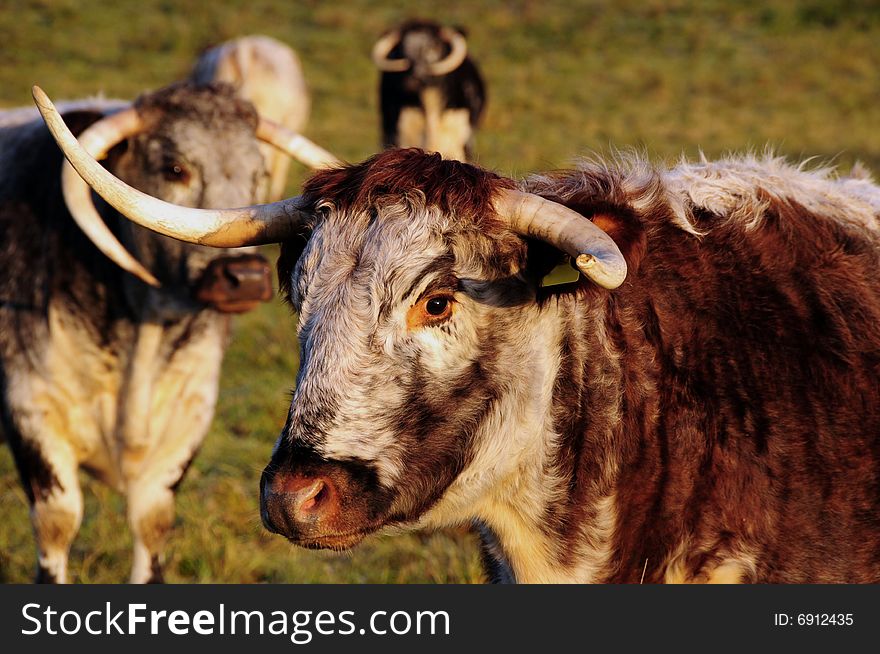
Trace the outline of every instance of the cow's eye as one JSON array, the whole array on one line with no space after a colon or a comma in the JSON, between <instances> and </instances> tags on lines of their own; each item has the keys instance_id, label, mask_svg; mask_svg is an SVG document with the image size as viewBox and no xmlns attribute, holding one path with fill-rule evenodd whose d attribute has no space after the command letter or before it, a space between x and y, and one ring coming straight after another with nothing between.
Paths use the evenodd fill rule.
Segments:
<instances>
[{"instance_id":1,"label":"cow's eye","mask_svg":"<svg viewBox=\"0 0 880 654\"><path fill-rule=\"evenodd\" d=\"M421 300L412 306L407 316L407 324L410 329L417 329L423 327L428 327L437 325L449 319L453 313L454 299L450 294L437 294Z\"/></svg>"},{"instance_id":2,"label":"cow's eye","mask_svg":"<svg viewBox=\"0 0 880 654\"><path fill-rule=\"evenodd\" d=\"M425 308L428 314L435 317L438 317L444 314L447 310L449 306L449 299L445 297L436 297L428 300L425 304Z\"/></svg>"},{"instance_id":3,"label":"cow's eye","mask_svg":"<svg viewBox=\"0 0 880 654\"><path fill-rule=\"evenodd\" d=\"M164 164L162 170L163 177L168 181L173 182L186 183L190 178L189 170L182 163L175 161L169 161Z\"/></svg>"}]
</instances>

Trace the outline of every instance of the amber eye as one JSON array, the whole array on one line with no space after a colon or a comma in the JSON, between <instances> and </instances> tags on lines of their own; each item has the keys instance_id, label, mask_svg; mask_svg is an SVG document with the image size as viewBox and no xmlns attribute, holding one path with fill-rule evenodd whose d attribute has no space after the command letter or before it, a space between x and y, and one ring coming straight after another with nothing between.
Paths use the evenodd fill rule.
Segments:
<instances>
[{"instance_id":1,"label":"amber eye","mask_svg":"<svg viewBox=\"0 0 880 654\"><path fill-rule=\"evenodd\" d=\"M449 304L449 299L445 297L436 297L428 300L425 305L426 312L432 316L438 317L442 315L447 311Z\"/></svg>"},{"instance_id":2,"label":"amber eye","mask_svg":"<svg viewBox=\"0 0 880 654\"><path fill-rule=\"evenodd\" d=\"M407 315L407 324L410 329L415 329L434 326L441 324L451 317L453 311L454 299L448 295L436 295L427 299L423 299L411 307Z\"/></svg>"}]
</instances>

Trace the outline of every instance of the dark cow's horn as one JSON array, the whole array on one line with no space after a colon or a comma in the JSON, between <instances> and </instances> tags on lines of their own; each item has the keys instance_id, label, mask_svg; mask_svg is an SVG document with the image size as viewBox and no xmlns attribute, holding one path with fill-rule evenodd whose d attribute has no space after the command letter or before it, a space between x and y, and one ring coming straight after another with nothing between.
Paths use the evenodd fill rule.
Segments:
<instances>
[{"instance_id":1,"label":"dark cow's horn","mask_svg":"<svg viewBox=\"0 0 880 654\"><path fill-rule=\"evenodd\" d=\"M372 59L375 65L381 70L385 72L404 72L410 68L411 63L407 58L393 59L388 58L388 54L397 44L400 40L401 35L399 30L393 30L379 39L375 44L372 51Z\"/></svg>"},{"instance_id":2,"label":"dark cow's horn","mask_svg":"<svg viewBox=\"0 0 880 654\"><path fill-rule=\"evenodd\" d=\"M443 59L429 66L428 69L431 74L437 76L445 75L457 69L464 61L467 55L467 45L465 37L459 31L443 26L440 30L440 35L446 42L450 44L451 50L449 54Z\"/></svg>"},{"instance_id":3,"label":"dark cow's horn","mask_svg":"<svg viewBox=\"0 0 880 654\"><path fill-rule=\"evenodd\" d=\"M39 87L33 86L33 95L38 108L54 138L70 163L89 185L112 206L134 222L159 233L183 241L221 248L231 248L279 242L298 232L311 216L303 208L303 201L297 197L270 204L231 209L206 210L183 207L162 201L134 189L109 173L85 151L67 127L49 98Z\"/></svg>"},{"instance_id":4,"label":"dark cow's horn","mask_svg":"<svg viewBox=\"0 0 880 654\"><path fill-rule=\"evenodd\" d=\"M94 206L90 188L66 160L62 166L61 179L63 197L70 213L75 222L98 248L102 252L123 269L135 275L146 283L158 287L159 281L137 261L119 242L104 222ZM96 159L102 159L111 148L128 137L142 130L142 122L136 110L131 106L98 121L85 130L79 137L79 141L85 151Z\"/></svg>"},{"instance_id":5,"label":"dark cow's horn","mask_svg":"<svg viewBox=\"0 0 880 654\"><path fill-rule=\"evenodd\" d=\"M279 149L308 166L314 169L326 168L341 165L342 161L305 137L273 121L261 117L258 126L256 134L259 139Z\"/></svg>"},{"instance_id":6,"label":"dark cow's horn","mask_svg":"<svg viewBox=\"0 0 880 654\"><path fill-rule=\"evenodd\" d=\"M547 242L572 257L578 269L593 282L606 289L614 289L622 284L627 274L627 264L619 249L610 236L584 216L560 204L534 194L512 190L502 190L495 199L495 212L506 221L510 229L519 234Z\"/></svg>"}]
</instances>

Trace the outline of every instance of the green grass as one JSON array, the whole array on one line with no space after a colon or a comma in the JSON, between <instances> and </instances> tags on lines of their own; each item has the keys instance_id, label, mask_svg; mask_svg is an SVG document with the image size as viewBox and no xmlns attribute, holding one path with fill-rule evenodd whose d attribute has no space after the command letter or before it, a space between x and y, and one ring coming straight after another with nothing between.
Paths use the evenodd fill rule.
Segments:
<instances>
[{"instance_id":1,"label":"green grass","mask_svg":"<svg viewBox=\"0 0 880 654\"><path fill-rule=\"evenodd\" d=\"M368 57L375 36L406 15L425 15L468 27L471 47L489 81L489 106L477 143L478 162L513 176L564 165L592 149L639 148L660 161L703 152L710 156L768 145L793 159L817 156L846 168L858 159L880 170L880 5L872 0L745 1L628 0L617 2L558 0L450 0L434 4L369 0L311 1L236 0L209 4L194 0L143 0L129 3L77 0L5 1L0 16L0 106L28 105L31 84L40 83L54 99L103 93L127 98L185 75L198 50L238 34L265 33L289 42L300 54L315 97L307 135L345 159L359 160L374 152L378 144L377 75ZM219 411L207 441L179 495L177 527L169 547L168 578L173 581L414 582L480 581L474 539L460 532L374 538L348 555L328 555L296 549L262 531L257 512L256 482L283 420L297 362L293 319L278 302L238 319L236 337L225 362ZM86 519L72 554L71 569L75 581L108 582L127 578L130 555L121 499L96 483L86 482ZM0 463L0 581L28 581L35 563L25 500L7 450L1 450ZM291 176L289 189L293 194L306 173L299 167Z\"/></svg>"}]
</instances>

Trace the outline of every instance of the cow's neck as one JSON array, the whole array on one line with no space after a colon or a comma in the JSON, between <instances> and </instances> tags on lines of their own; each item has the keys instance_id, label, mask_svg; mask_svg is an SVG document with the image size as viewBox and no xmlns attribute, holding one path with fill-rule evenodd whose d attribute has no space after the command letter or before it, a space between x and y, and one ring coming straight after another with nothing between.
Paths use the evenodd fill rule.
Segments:
<instances>
[{"instance_id":1,"label":"cow's neck","mask_svg":"<svg viewBox=\"0 0 880 654\"><path fill-rule=\"evenodd\" d=\"M547 304L532 327L528 353L523 353L529 380L515 387L528 389L523 396L510 396L499 409L504 424L517 433L504 434L511 463L497 468L492 489L480 507L478 517L492 527L519 582L599 582L613 575L614 548L613 534L617 519L616 486L620 464L618 456L624 397L619 334L612 334L606 324L605 296L597 295Z\"/></svg>"}]
</instances>

